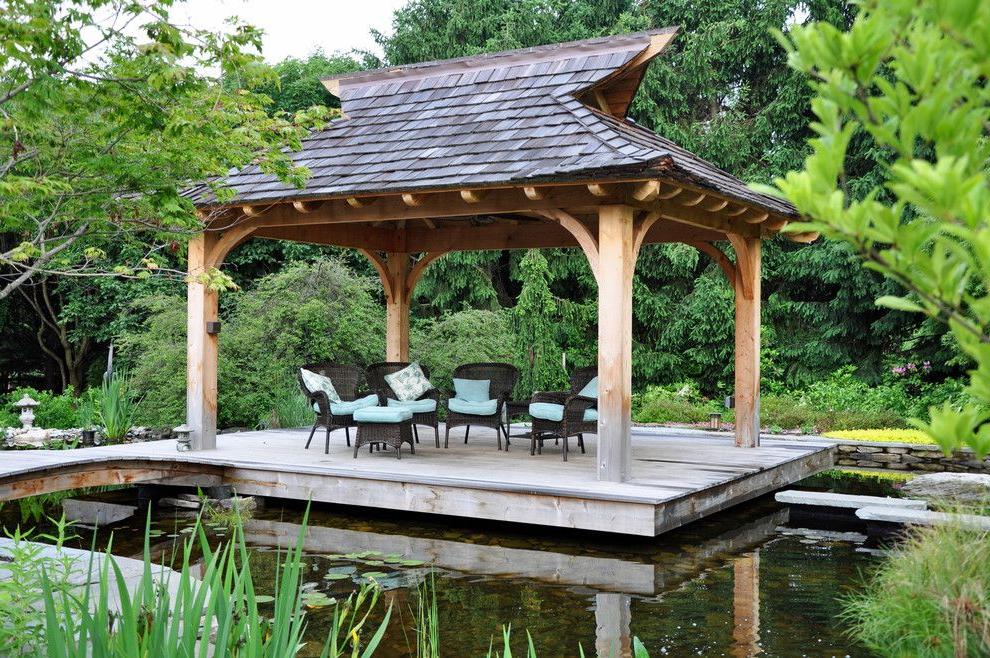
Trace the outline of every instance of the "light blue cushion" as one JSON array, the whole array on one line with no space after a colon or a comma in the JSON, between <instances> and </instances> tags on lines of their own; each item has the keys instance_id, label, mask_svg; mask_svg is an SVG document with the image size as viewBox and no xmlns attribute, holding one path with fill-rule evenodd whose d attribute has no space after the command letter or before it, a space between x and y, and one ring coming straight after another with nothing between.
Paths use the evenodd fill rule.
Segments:
<instances>
[{"instance_id":1,"label":"light blue cushion","mask_svg":"<svg viewBox=\"0 0 990 658\"><path fill-rule=\"evenodd\" d=\"M564 405L552 403L531 403L529 407L529 412L532 417L555 422L559 422L563 419L564 409ZM585 422L597 421L598 417L597 410L593 409L586 409L583 418Z\"/></svg>"},{"instance_id":2,"label":"light blue cushion","mask_svg":"<svg viewBox=\"0 0 990 658\"><path fill-rule=\"evenodd\" d=\"M489 400L481 401L467 400L459 398L452 398L448 400L448 407L450 411L469 415L490 416L496 413L498 402L497 400Z\"/></svg>"},{"instance_id":3,"label":"light blue cushion","mask_svg":"<svg viewBox=\"0 0 990 658\"><path fill-rule=\"evenodd\" d=\"M403 408L407 409L414 413L425 413L435 411L437 406L437 400L428 398L422 400L402 401L391 399L387 400L387 407Z\"/></svg>"},{"instance_id":4,"label":"light blue cushion","mask_svg":"<svg viewBox=\"0 0 990 658\"><path fill-rule=\"evenodd\" d=\"M579 392L578 395L596 399L598 398L598 377L594 376Z\"/></svg>"},{"instance_id":5,"label":"light blue cushion","mask_svg":"<svg viewBox=\"0 0 990 658\"><path fill-rule=\"evenodd\" d=\"M357 422L386 423L397 423L412 419L413 412L407 409L392 407L385 407L373 406L359 409L354 412L353 419Z\"/></svg>"},{"instance_id":6,"label":"light blue cushion","mask_svg":"<svg viewBox=\"0 0 990 658\"><path fill-rule=\"evenodd\" d=\"M453 383L455 394L455 398L471 402L489 402L491 397L490 392L491 380L475 380L454 378Z\"/></svg>"},{"instance_id":7,"label":"light blue cushion","mask_svg":"<svg viewBox=\"0 0 990 658\"><path fill-rule=\"evenodd\" d=\"M353 401L347 401L336 403L332 403L330 406L331 413L334 415L344 416L351 415L358 410L364 408L377 406L380 403L377 395L373 394Z\"/></svg>"}]
</instances>

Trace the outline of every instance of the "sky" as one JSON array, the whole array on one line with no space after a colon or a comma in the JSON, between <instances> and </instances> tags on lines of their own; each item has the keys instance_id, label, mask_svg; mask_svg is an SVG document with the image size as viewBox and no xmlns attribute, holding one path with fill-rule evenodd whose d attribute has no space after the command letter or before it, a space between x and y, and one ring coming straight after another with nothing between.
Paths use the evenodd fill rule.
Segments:
<instances>
[{"instance_id":1,"label":"sky","mask_svg":"<svg viewBox=\"0 0 990 658\"><path fill-rule=\"evenodd\" d=\"M302 59L320 47L327 53L357 49L381 54L370 33L372 27L387 34L391 32L392 11L405 4L406 0L188 0L174 7L171 14L173 21L188 23L202 29L221 30L227 17L235 16L265 31L264 54L266 60L273 64L290 56Z\"/></svg>"}]
</instances>

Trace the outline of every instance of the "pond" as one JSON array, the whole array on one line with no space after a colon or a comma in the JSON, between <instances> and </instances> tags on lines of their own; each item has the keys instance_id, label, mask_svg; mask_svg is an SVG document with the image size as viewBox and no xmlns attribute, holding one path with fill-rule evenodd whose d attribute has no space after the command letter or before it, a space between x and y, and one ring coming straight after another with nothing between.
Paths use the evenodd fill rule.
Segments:
<instances>
[{"instance_id":1,"label":"pond","mask_svg":"<svg viewBox=\"0 0 990 658\"><path fill-rule=\"evenodd\" d=\"M853 532L792 527L787 510L767 496L651 540L576 532L544 532L525 527L391 514L355 508L314 507L305 542L307 591L342 598L371 576L385 589L379 616L390 603L394 610L385 646L376 656L414 656L417 585L432 578L437 599L444 656L485 656L493 637L501 638L501 626L511 624L516 648L523 651L528 630L541 656L577 656L580 644L587 655L628 655L630 636L640 637L652 656L862 656L870 654L848 637L839 618L842 595L857 587L879 556L865 545L865 537ZM252 550L256 590L274 594L279 550L296 543L304 510L299 504L270 500L245 523L246 538ZM194 522L193 513L160 508L153 515L152 551L157 561L166 560ZM144 519L138 516L100 532L102 541L112 529L116 555L141 556ZM311 608L308 633L315 639L325 636L332 616L332 606ZM134 495L133 490L113 492L114 497ZM212 533L222 542L222 529ZM79 541L88 547L91 535Z\"/></svg>"}]
</instances>

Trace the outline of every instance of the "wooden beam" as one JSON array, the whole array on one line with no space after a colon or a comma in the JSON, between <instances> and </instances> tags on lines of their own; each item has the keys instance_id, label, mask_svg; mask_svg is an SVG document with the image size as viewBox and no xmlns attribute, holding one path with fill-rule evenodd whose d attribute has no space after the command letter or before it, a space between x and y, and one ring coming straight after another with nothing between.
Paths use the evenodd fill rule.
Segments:
<instances>
[{"instance_id":1,"label":"wooden beam","mask_svg":"<svg viewBox=\"0 0 990 658\"><path fill-rule=\"evenodd\" d=\"M394 281L389 269L388 261L373 250L362 248L357 248L358 251L368 259L379 275L383 288L385 298L387 303L395 297L394 285Z\"/></svg>"},{"instance_id":2,"label":"wooden beam","mask_svg":"<svg viewBox=\"0 0 990 658\"><path fill-rule=\"evenodd\" d=\"M425 253L413 264L407 277L406 286L408 293L411 299L419 280L425 272L428 266L446 254L447 252L436 251Z\"/></svg>"},{"instance_id":3,"label":"wooden beam","mask_svg":"<svg viewBox=\"0 0 990 658\"><path fill-rule=\"evenodd\" d=\"M464 189L460 191L460 195L463 201L469 204L476 204L481 202L488 191L481 189Z\"/></svg>"},{"instance_id":4,"label":"wooden beam","mask_svg":"<svg viewBox=\"0 0 990 658\"><path fill-rule=\"evenodd\" d=\"M612 112L608 102L600 88L596 88L592 90L592 94L599 109L606 114L612 114Z\"/></svg>"},{"instance_id":5,"label":"wooden beam","mask_svg":"<svg viewBox=\"0 0 990 658\"><path fill-rule=\"evenodd\" d=\"M704 209L710 212L718 212L724 209L729 203L726 199L713 198L710 202L703 205Z\"/></svg>"},{"instance_id":6,"label":"wooden beam","mask_svg":"<svg viewBox=\"0 0 990 658\"><path fill-rule=\"evenodd\" d=\"M631 437L632 285L635 264L633 250L634 209L628 206L613 205L600 208L598 244L600 257L598 284L598 370L599 382L597 466L599 480L619 482L629 479L631 472Z\"/></svg>"},{"instance_id":7,"label":"wooden beam","mask_svg":"<svg viewBox=\"0 0 990 658\"><path fill-rule=\"evenodd\" d=\"M665 186L662 190L658 192L658 198L666 200L674 198L683 193L684 189L683 187L675 186L667 187Z\"/></svg>"},{"instance_id":8,"label":"wooden beam","mask_svg":"<svg viewBox=\"0 0 990 658\"><path fill-rule=\"evenodd\" d=\"M191 430L190 438L192 450L210 450L216 447L218 334L207 332L207 323L218 321L218 292L210 289L205 279L214 260L212 252L218 239L215 233L206 232L193 237L188 244L187 317L187 411L186 424Z\"/></svg>"},{"instance_id":9,"label":"wooden beam","mask_svg":"<svg viewBox=\"0 0 990 658\"><path fill-rule=\"evenodd\" d=\"M638 201L643 202L654 201L659 197L661 186L660 181L646 181L635 186L632 192L632 197Z\"/></svg>"},{"instance_id":10,"label":"wooden beam","mask_svg":"<svg viewBox=\"0 0 990 658\"><path fill-rule=\"evenodd\" d=\"M736 253L735 284L735 433L736 445L742 447L757 447L760 442L760 337L761 315L761 242L759 238L745 238L730 233L729 238Z\"/></svg>"},{"instance_id":11,"label":"wooden beam","mask_svg":"<svg viewBox=\"0 0 990 658\"><path fill-rule=\"evenodd\" d=\"M744 205L737 205L726 211L724 214L729 217L736 217L745 213L749 210L749 207Z\"/></svg>"},{"instance_id":12,"label":"wooden beam","mask_svg":"<svg viewBox=\"0 0 990 658\"><path fill-rule=\"evenodd\" d=\"M532 186L527 186L523 188L525 196L529 199L533 201L537 201L545 199L546 197L545 191L541 188L536 187Z\"/></svg>"},{"instance_id":13,"label":"wooden beam","mask_svg":"<svg viewBox=\"0 0 990 658\"><path fill-rule=\"evenodd\" d=\"M318 225L263 227L254 230L252 236L258 238L286 240L305 243L357 248L366 248L373 251L392 251L402 248L400 232L392 228L376 227L359 224L324 224Z\"/></svg>"},{"instance_id":14,"label":"wooden beam","mask_svg":"<svg viewBox=\"0 0 990 658\"><path fill-rule=\"evenodd\" d=\"M753 209L749 214L742 215L742 219L747 223L756 224L766 221L769 216L768 212Z\"/></svg>"},{"instance_id":15,"label":"wooden beam","mask_svg":"<svg viewBox=\"0 0 990 658\"><path fill-rule=\"evenodd\" d=\"M592 183L587 185L588 191L595 197L603 198L611 196L613 192L612 186L601 183Z\"/></svg>"},{"instance_id":16,"label":"wooden beam","mask_svg":"<svg viewBox=\"0 0 990 658\"><path fill-rule=\"evenodd\" d=\"M428 218L423 218L422 220L425 225L429 228L432 229L436 229L436 225L434 221L432 219Z\"/></svg>"},{"instance_id":17,"label":"wooden beam","mask_svg":"<svg viewBox=\"0 0 990 658\"><path fill-rule=\"evenodd\" d=\"M599 246L597 238L584 223L568 213L560 209L552 209L539 213L543 216L557 223L571 234L582 248L588 260L591 271L597 280L600 270Z\"/></svg>"},{"instance_id":18,"label":"wooden beam","mask_svg":"<svg viewBox=\"0 0 990 658\"><path fill-rule=\"evenodd\" d=\"M657 212L650 212L648 213L643 213L641 217L636 220L634 228L634 236L633 257L637 258L646 237L653 226L661 217L661 213Z\"/></svg>"},{"instance_id":19,"label":"wooden beam","mask_svg":"<svg viewBox=\"0 0 990 658\"><path fill-rule=\"evenodd\" d=\"M402 200L405 205L411 207L419 207L423 205L425 200L425 196L421 194L408 193L401 195Z\"/></svg>"},{"instance_id":20,"label":"wooden beam","mask_svg":"<svg viewBox=\"0 0 990 658\"><path fill-rule=\"evenodd\" d=\"M731 286L735 287L736 277L736 270L735 266L721 250L713 244L709 242L688 242L689 245L697 249L711 258L722 270Z\"/></svg>"},{"instance_id":21,"label":"wooden beam","mask_svg":"<svg viewBox=\"0 0 990 658\"><path fill-rule=\"evenodd\" d=\"M267 208L250 205L242 205L241 210L245 216L253 218L256 217L260 217L266 210Z\"/></svg>"},{"instance_id":22,"label":"wooden beam","mask_svg":"<svg viewBox=\"0 0 990 658\"><path fill-rule=\"evenodd\" d=\"M404 362L409 360L410 297L410 292L407 285L410 268L410 254L402 252L394 252L387 255L386 266L392 292L386 303L386 321L387 325L386 340L386 360Z\"/></svg>"},{"instance_id":23,"label":"wooden beam","mask_svg":"<svg viewBox=\"0 0 990 658\"><path fill-rule=\"evenodd\" d=\"M300 213L305 214L311 213L322 205L324 201L294 201L292 204L295 210Z\"/></svg>"},{"instance_id":24,"label":"wooden beam","mask_svg":"<svg viewBox=\"0 0 990 658\"><path fill-rule=\"evenodd\" d=\"M350 207L355 208L361 208L366 206L374 201L374 197L347 197L346 202Z\"/></svg>"},{"instance_id":25,"label":"wooden beam","mask_svg":"<svg viewBox=\"0 0 990 658\"><path fill-rule=\"evenodd\" d=\"M679 200L680 205L688 207L696 206L702 202L708 195L705 193L698 193L693 195L688 196Z\"/></svg>"},{"instance_id":26,"label":"wooden beam","mask_svg":"<svg viewBox=\"0 0 990 658\"><path fill-rule=\"evenodd\" d=\"M791 240L798 243L812 243L820 237L820 232L804 232L800 233L790 233L785 235Z\"/></svg>"}]
</instances>

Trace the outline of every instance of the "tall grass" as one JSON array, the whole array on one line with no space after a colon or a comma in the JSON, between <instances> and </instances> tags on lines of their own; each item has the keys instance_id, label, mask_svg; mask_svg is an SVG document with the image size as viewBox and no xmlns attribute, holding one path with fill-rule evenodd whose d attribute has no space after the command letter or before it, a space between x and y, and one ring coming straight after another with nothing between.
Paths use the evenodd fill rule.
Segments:
<instances>
[{"instance_id":1,"label":"tall grass","mask_svg":"<svg viewBox=\"0 0 990 658\"><path fill-rule=\"evenodd\" d=\"M143 574L135 589L130 589L116 561L111 557L103 561L97 586L75 594L57 586L57 580L45 574L43 581L45 648L38 647L37 655L49 658L114 658L236 656L240 658L285 658L297 655L305 643L306 618L301 601L303 541L308 518L307 509L296 545L280 561L272 614L262 614L263 599L256 594L251 573L251 562L240 524L234 527L234 539L213 551L200 523L181 548L181 565L177 582L163 581L152 573L149 540L145 541ZM346 654L358 658L369 658L379 645L391 614L390 606L381 624L365 642L361 635L378 599L378 588L366 586L343 602L337 602L332 625L323 641L321 658L337 658ZM202 552L202 579L192 577L194 548Z\"/></svg>"},{"instance_id":2,"label":"tall grass","mask_svg":"<svg viewBox=\"0 0 990 658\"><path fill-rule=\"evenodd\" d=\"M133 425L139 402L133 391L130 379L125 371L114 371L110 377L105 379L102 385L97 413L105 437L109 442L114 443L122 441Z\"/></svg>"},{"instance_id":3,"label":"tall grass","mask_svg":"<svg viewBox=\"0 0 990 658\"><path fill-rule=\"evenodd\" d=\"M850 633L879 654L885 656L940 657L965 658L990 655L990 533L967 530L953 525L914 529L903 543L893 548L862 591L845 599L844 619L851 624Z\"/></svg>"}]
</instances>

